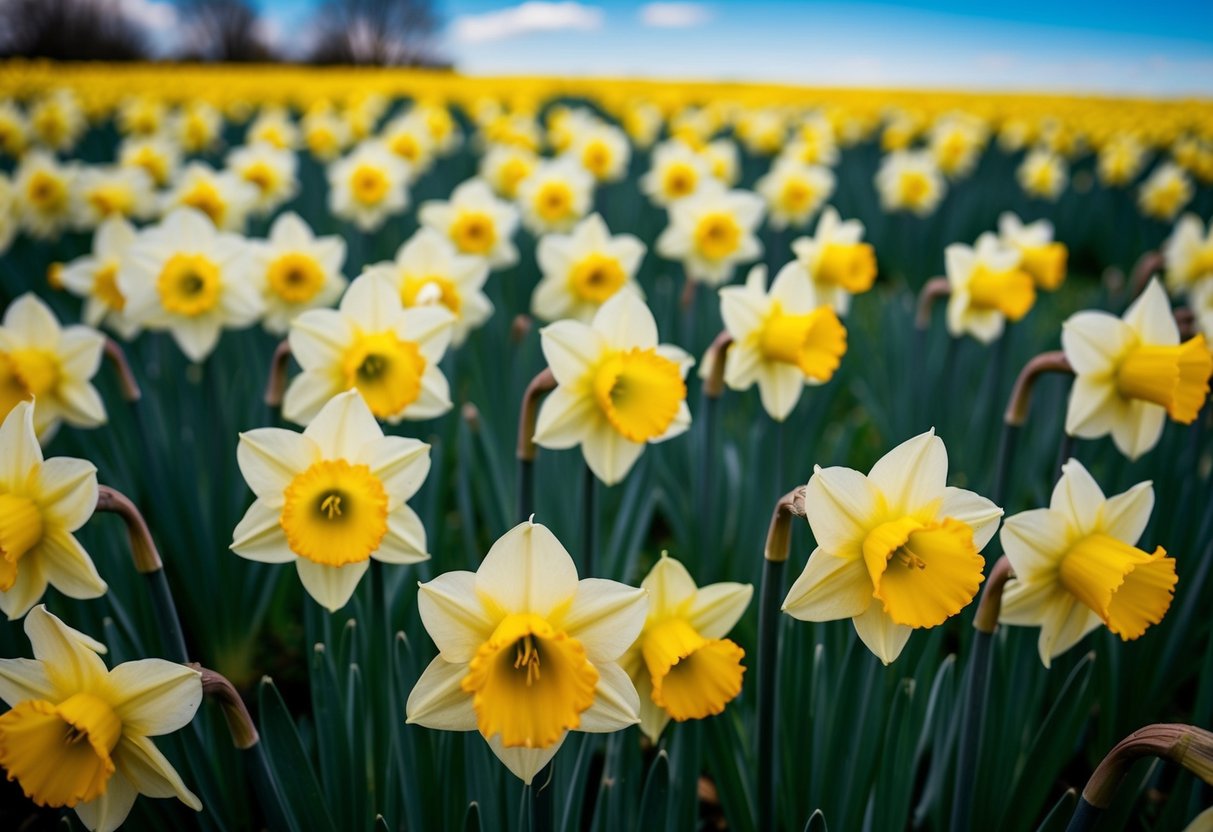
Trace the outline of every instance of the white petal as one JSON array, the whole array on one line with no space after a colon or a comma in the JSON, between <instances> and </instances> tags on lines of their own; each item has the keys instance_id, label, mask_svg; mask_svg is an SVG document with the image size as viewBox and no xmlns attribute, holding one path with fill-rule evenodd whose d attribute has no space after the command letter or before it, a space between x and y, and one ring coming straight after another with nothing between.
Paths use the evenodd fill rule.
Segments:
<instances>
[{"instance_id":1,"label":"white petal","mask_svg":"<svg viewBox=\"0 0 1213 832\"><path fill-rule=\"evenodd\" d=\"M339 395L342 391L340 382L335 384L329 374L323 371L305 371L293 379L287 388L283 401L282 409L283 417L292 422L305 425L311 422L320 411L334 396Z\"/></svg>"},{"instance_id":2,"label":"white petal","mask_svg":"<svg viewBox=\"0 0 1213 832\"><path fill-rule=\"evenodd\" d=\"M1058 564L1072 542L1070 525L1064 512L1052 509L1033 509L1015 515L1007 519L1001 530L1000 539L1004 551L1019 580L1030 582L1041 581L1050 582L1055 581Z\"/></svg>"},{"instance_id":3,"label":"white petal","mask_svg":"<svg viewBox=\"0 0 1213 832\"><path fill-rule=\"evenodd\" d=\"M806 566L789 591L782 605L783 611L795 618L807 621L830 621L862 615L870 607L873 596L873 584L863 559L838 557L818 547L811 555Z\"/></svg>"},{"instance_id":4,"label":"white petal","mask_svg":"<svg viewBox=\"0 0 1213 832\"><path fill-rule=\"evenodd\" d=\"M861 557L861 546L867 534L878 520L877 514L882 504L882 497L868 478L860 472L841 467L822 468L818 466L807 484L804 503L807 518L817 544L828 553L853 559Z\"/></svg>"},{"instance_id":5,"label":"white petal","mask_svg":"<svg viewBox=\"0 0 1213 832\"><path fill-rule=\"evenodd\" d=\"M420 584L417 599L418 611L426 630L439 649L441 656L449 662L464 663L470 661L480 646L487 641L495 628L495 623L488 615L476 592L476 574L465 570L445 573L426 583Z\"/></svg>"},{"instance_id":6,"label":"white petal","mask_svg":"<svg viewBox=\"0 0 1213 832\"><path fill-rule=\"evenodd\" d=\"M1062 465L1062 475L1053 490L1050 505L1052 509L1061 512L1081 534L1088 534L1094 531L1105 501L1104 494L1085 467L1075 459L1071 459Z\"/></svg>"},{"instance_id":7,"label":"white petal","mask_svg":"<svg viewBox=\"0 0 1213 832\"><path fill-rule=\"evenodd\" d=\"M132 733L145 736L156 736L179 730L191 721L202 701L201 673L189 667L160 659L143 659L120 664L108 674L106 685L111 692L109 700L116 713L122 720L124 733Z\"/></svg>"},{"instance_id":8,"label":"white petal","mask_svg":"<svg viewBox=\"0 0 1213 832\"><path fill-rule=\"evenodd\" d=\"M385 436L371 440L360 449L353 461L368 464L372 473L381 483L393 502L403 502L414 496L424 481L430 469L430 446L415 439L396 436Z\"/></svg>"},{"instance_id":9,"label":"white petal","mask_svg":"<svg viewBox=\"0 0 1213 832\"><path fill-rule=\"evenodd\" d=\"M1134 343L1136 337L1131 327L1111 314L1100 311L1085 311L1074 314L1063 323L1061 341L1066 357L1077 374L1105 374L1111 372L1120 356Z\"/></svg>"},{"instance_id":10,"label":"white petal","mask_svg":"<svg viewBox=\"0 0 1213 832\"><path fill-rule=\"evenodd\" d=\"M284 531L280 523L282 507L273 507L265 501L258 499L250 507L233 532L232 551L244 558L264 563L287 563L295 560L296 555L290 548Z\"/></svg>"},{"instance_id":11,"label":"white petal","mask_svg":"<svg viewBox=\"0 0 1213 832\"><path fill-rule=\"evenodd\" d=\"M369 566L369 561L362 561L338 567L325 565L303 558L297 558L296 563L297 570L304 588L315 601L331 612L335 612L345 606L356 588L359 581Z\"/></svg>"},{"instance_id":12,"label":"white petal","mask_svg":"<svg viewBox=\"0 0 1213 832\"><path fill-rule=\"evenodd\" d=\"M541 405L536 424L534 440L540 446L551 449L568 449L582 442L590 425L601 418L594 398L590 395L574 393L568 387L558 387L547 395Z\"/></svg>"},{"instance_id":13,"label":"white petal","mask_svg":"<svg viewBox=\"0 0 1213 832\"><path fill-rule=\"evenodd\" d=\"M92 687L105 677L107 669L94 648L96 642L84 639L82 634L66 625L41 605L31 610L26 617L24 627L31 644L34 657L43 663L48 679L65 698L82 690Z\"/></svg>"},{"instance_id":14,"label":"white petal","mask_svg":"<svg viewBox=\"0 0 1213 832\"><path fill-rule=\"evenodd\" d=\"M320 458L320 451L316 443L300 433L278 428L261 428L240 434L237 450L238 465L245 480L255 495L260 498L281 499L283 493L296 476L307 469Z\"/></svg>"},{"instance_id":15,"label":"white petal","mask_svg":"<svg viewBox=\"0 0 1213 832\"><path fill-rule=\"evenodd\" d=\"M100 576L91 558L75 538L61 527L52 527L47 529L37 548L37 556L47 581L63 594L76 599L92 599L105 594L107 586Z\"/></svg>"},{"instance_id":16,"label":"white petal","mask_svg":"<svg viewBox=\"0 0 1213 832\"><path fill-rule=\"evenodd\" d=\"M1125 418L1113 422L1112 437L1117 448L1131 460L1135 460L1156 446L1162 434L1166 420L1166 412L1165 408L1144 400L1130 400L1125 405Z\"/></svg>"},{"instance_id":17,"label":"white petal","mask_svg":"<svg viewBox=\"0 0 1213 832\"><path fill-rule=\"evenodd\" d=\"M884 496L891 512L906 515L915 514L944 496L948 465L947 453L942 440L932 430L905 441L884 455L869 472L868 478Z\"/></svg>"},{"instance_id":18,"label":"white petal","mask_svg":"<svg viewBox=\"0 0 1213 832\"><path fill-rule=\"evenodd\" d=\"M12 491L22 486L26 481L31 469L43 462L43 456L34 427L34 406L31 402L21 401L9 412L0 426L0 448L4 448L4 453L0 455L0 486L6 491Z\"/></svg>"},{"instance_id":19,"label":"white petal","mask_svg":"<svg viewBox=\"0 0 1213 832\"><path fill-rule=\"evenodd\" d=\"M70 532L79 529L93 514L96 508L98 496L96 468L92 463L84 460L66 457L57 457L44 461L36 476L37 500L43 512L44 522Z\"/></svg>"},{"instance_id":20,"label":"white petal","mask_svg":"<svg viewBox=\"0 0 1213 832\"><path fill-rule=\"evenodd\" d=\"M618 292L602 304L594 319L592 326L594 330L602 336L609 345L617 349L638 348L644 349L655 348L658 344L658 334L655 319L645 302L636 293L626 292Z\"/></svg>"},{"instance_id":21,"label":"white petal","mask_svg":"<svg viewBox=\"0 0 1213 832\"><path fill-rule=\"evenodd\" d=\"M567 731L557 742L546 748L505 748L498 733L488 740L490 749L509 770L526 784L530 785L535 775L557 754L567 735Z\"/></svg>"},{"instance_id":22,"label":"white petal","mask_svg":"<svg viewBox=\"0 0 1213 832\"><path fill-rule=\"evenodd\" d=\"M47 675L44 665L40 661L24 658L0 659L0 699L11 707L28 700L54 700L58 694Z\"/></svg>"},{"instance_id":23,"label":"white petal","mask_svg":"<svg viewBox=\"0 0 1213 832\"><path fill-rule=\"evenodd\" d=\"M577 569L570 555L546 526L526 521L517 525L496 541L485 557L476 575L476 589L479 595L506 613L532 613L546 617L558 607L572 601L578 589Z\"/></svg>"},{"instance_id":24,"label":"white petal","mask_svg":"<svg viewBox=\"0 0 1213 832\"><path fill-rule=\"evenodd\" d=\"M599 677L592 706L580 715L580 723L577 730L592 733L606 733L620 730L639 722L640 700L635 686L619 665L613 662L595 663Z\"/></svg>"},{"instance_id":25,"label":"white petal","mask_svg":"<svg viewBox=\"0 0 1213 832\"><path fill-rule=\"evenodd\" d=\"M559 385L573 385L588 373L600 357L603 347L603 338L588 326L577 321L565 320L546 326L540 330L541 347L546 361Z\"/></svg>"},{"instance_id":26,"label":"white petal","mask_svg":"<svg viewBox=\"0 0 1213 832\"><path fill-rule=\"evenodd\" d=\"M1067 595L1066 599L1050 608L1049 615L1042 623L1038 643L1038 648L1042 661L1046 667L1050 666L1053 658L1067 651L1094 629L1100 625L1101 621L1095 613L1072 596Z\"/></svg>"},{"instance_id":27,"label":"white petal","mask_svg":"<svg viewBox=\"0 0 1213 832\"><path fill-rule=\"evenodd\" d=\"M178 773L149 738L127 733L122 738L114 753L114 761L117 767L139 793L155 798L176 797L195 811L201 811L202 805L198 797L187 788Z\"/></svg>"},{"instance_id":28,"label":"white petal","mask_svg":"<svg viewBox=\"0 0 1213 832\"><path fill-rule=\"evenodd\" d=\"M408 504L400 504L388 514L388 529L377 550L370 556L380 562L398 565L408 565L429 559L426 547L426 532L420 519Z\"/></svg>"},{"instance_id":29,"label":"white petal","mask_svg":"<svg viewBox=\"0 0 1213 832\"><path fill-rule=\"evenodd\" d=\"M900 655L912 632L912 628L896 623L884 612L881 604L874 603L869 605L866 611L852 619L857 633L867 648L886 665L891 664Z\"/></svg>"},{"instance_id":30,"label":"white petal","mask_svg":"<svg viewBox=\"0 0 1213 832\"><path fill-rule=\"evenodd\" d=\"M1132 545L1138 541L1147 526L1156 498L1150 481L1139 483L1126 491L1110 498L1104 504L1100 520L1100 525L1105 533Z\"/></svg>"},{"instance_id":31,"label":"white petal","mask_svg":"<svg viewBox=\"0 0 1213 832\"><path fill-rule=\"evenodd\" d=\"M604 420L593 425L582 441L582 450L587 465L598 479L606 485L614 485L623 479L638 459L645 448L644 443L635 443L625 438Z\"/></svg>"},{"instance_id":32,"label":"white petal","mask_svg":"<svg viewBox=\"0 0 1213 832\"><path fill-rule=\"evenodd\" d=\"M137 793L130 781L120 772L116 771L107 781L105 792L95 800L77 805L74 810L82 823L92 832L114 832L124 823L134 803Z\"/></svg>"},{"instance_id":33,"label":"white petal","mask_svg":"<svg viewBox=\"0 0 1213 832\"><path fill-rule=\"evenodd\" d=\"M942 518L952 518L965 523L973 530L973 542L979 553L994 535L998 528L999 519L1004 512L991 501L973 492L953 487L946 487L944 493L938 516Z\"/></svg>"},{"instance_id":34,"label":"white petal","mask_svg":"<svg viewBox=\"0 0 1213 832\"><path fill-rule=\"evenodd\" d=\"M770 363L760 369L757 376L761 401L764 408L774 421L783 422L791 412L799 400L805 385L804 376L798 368L792 365L780 363Z\"/></svg>"},{"instance_id":35,"label":"white petal","mask_svg":"<svg viewBox=\"0 0 1213 832\"><path fill-rule=\"evenodd\" d=\"M1165 345L1175 345L1179 343L1179 333L1167 295L1158 279L1151 279L1146 288L1126 311L1124 321L1140 334L1143 341L1148 344Z\"/></svg>"},{"instance_id":36,"label":"white petal","mask_svg":"<svg viewBox=\"0 0 1213 832\"><path fill-rule=\"evenodd\" d=\"M10 621L19 619L41 600L46 591L47 583L40 561L34 559L29 563L25 564L18 570L15 582L9 590L0 593L0 608Z\"/></svg>"},{"instance_id":37,"label":"white petal","mask_svg":"<svg viewBox=\"0 0 1213 832\"><path fill-rule=\"evenodd\" d=\"M697 586L685 566L676 559L663 555L653 567L641 583L641 588L647 591L649 598L649 616L656 617L670 615L685 602L692 598L697 590Z\"/></svg>"},{"instance_id":38,"label":"white petal","mask_svg":"<svg viewBox=\"0 0 1213 832\"><path fill-rule=\"evenodd\" d=\"M473 697L461 689L461 680L469 674L466 663L451 663L438 656L433 659L420 676L409 695L406 706L406 722L438 730L459 731L477 730L477 720L473 705Z\"/></svg>"},{"instance_id":39,"label":"white petal","mask_svg":"<svg viewBox=\"0 0 1213 832\"><path fill-rule=\"evenodd\" d=\"M319 309L306 312L295 318L291 325L289 340L292 355L304 370L314 369L338 365L346 346L353 340L353 326L342 314L333 310Z\"/></svg>"},{"instance_id":40,"label":"white petal","mask_svg":"<svg viewBox=\"0 0 1213 832\"><path fill-rule=\"evenodd\" d=\"M303 435L316 443L325 459L354 459L361 448L370 442L383 436L382 430L359 392L355 389L337 395L326 404L306 428Z\"/></svg>"},{"instance_id":41,"label":"white petal","mask_svg":"<svg viewBox=\"0 0 1213 832\"><path fill-rule=\"evenodd\" d=\"M649 606L648 595L645 589L631 587L615 581L595 578L587 578L579 582L576 594L568 611L557 624L584 646L590 661L597 664L614 662L636 641L644 625Z\"/></svg>"}]
</instances>

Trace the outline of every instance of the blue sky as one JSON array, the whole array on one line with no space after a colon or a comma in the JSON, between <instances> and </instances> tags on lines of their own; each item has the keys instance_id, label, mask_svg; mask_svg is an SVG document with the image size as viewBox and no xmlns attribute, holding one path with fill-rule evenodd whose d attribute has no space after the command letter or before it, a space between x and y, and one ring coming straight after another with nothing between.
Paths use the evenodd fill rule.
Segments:
<instances>
[{"instance_id":1,"label":"blue sky","mask_svg":"<svg viewBox=\"0 0 1213 832\"><path fill-rule=\"evenodd\" d=\"M956 0L846 3L767 0L756 2L651 3L599 0L512 3L508 0L438 0L444 20L443 46L460 70L476 74L542 73L735 80L764 80L811 84L1008 89L1213 96L1213 0L1166 0L1150 3L1095 2L1091 0L1030 0L987 6ZM316 0L258 0L277 35L288 40L305 28Z\"/></svg>"}]
</instances>

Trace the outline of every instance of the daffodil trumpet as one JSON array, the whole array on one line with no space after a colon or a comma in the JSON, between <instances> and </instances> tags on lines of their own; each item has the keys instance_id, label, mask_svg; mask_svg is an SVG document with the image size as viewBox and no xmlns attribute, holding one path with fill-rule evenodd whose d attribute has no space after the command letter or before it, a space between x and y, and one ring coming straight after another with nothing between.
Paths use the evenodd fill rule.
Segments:
<instances>
[{"instance_id":1,"label":"daffodil trumpet","mask_svg":"<svg viewBox=\"0 0 1213 832\"><path fill-rule=\"evenodd\" d=\"M146 578L155 614L165 649L174 661L184 665L190 661L180 621L159 553L144 518L132 501L120 492L108 486L99 485L96 511L116 514L121 518L126 528L133 561L137 571Z\"/></svg>"},{"instance_id":2,"label":"daffodil trumpet","mask_svg":"<svg viewBox=\"0 0 1213 832\"><path fill-rule=\"evenodd\" d=\"M525 389L520 409L516 456L517 462L516 493L517 519L522 522L534 514L534 495L533 466L538 447L534 441L535 427L540 400L556 387L556 379L549 368L545 368L534 377Z\"/></svg>"}]
</instances>

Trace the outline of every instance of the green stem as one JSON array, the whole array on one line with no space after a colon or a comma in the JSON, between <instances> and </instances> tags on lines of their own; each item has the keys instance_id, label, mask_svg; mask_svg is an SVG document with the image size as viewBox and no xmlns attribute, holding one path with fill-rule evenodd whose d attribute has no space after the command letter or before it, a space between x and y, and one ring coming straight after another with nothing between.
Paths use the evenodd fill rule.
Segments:
<instances>
[{"instance_id":1,"label":"green stem","mask_svg":"<svg viewBox=\"0 0 1213 832\"><path fill-rule=\"evenodd\" d=\"M972 802L981 732L983 726L988 687L992 634L978 630L974 636L961 704L961 722L954 793L950 829L959 830L971 828Z\"/></svg>"},{"instance_id":2,"label":"green stem","mask_svg":"<svg viewBox=\"0 0 1213 832\"><path fill-rule=\"evenodd\" d=\"M517 488L516 519L520 522L526 521L534 512L534 483L533 460L527 459L517 459Z\"/></svg>"},{"instance_id":3,"label":"green stem","mask_svg":"<svg viewBox=\"0 0 1213 832\"><path fill-rule=\"evenodd\" d=\"M1007 484L1019 436L1020 426L1009 424L1004 422L1000 436L994 474L994 479L991 491L991 498L996 506L1003 506L1006 495Z\"/></svg>"},{"instance_id":4,"label":"green stem","mask_svg":"<svg viewBox=\"0 0 1213 832\"><path fill-rule=\"evenodd\" d=\"M583 566L582 573L583 577L590 577L594 575L594 571L597 566L598 525L597 498L597 484L596 477L591 469L586 465L584 472L583 501Z\"/></svg>"},{"instance_id":5,"label":"green stem","mask_svg":"<svg viewBox=\"0 0 1213 832\"><path fill-rule=\"evenodd\" d=\"M164 569L160 568L153 571L145 573L148 583L155 616L159 624L163 645L172 660L184 664L189 662L189 656L179 618Z\"/></svg>"},{"instance_id":6,"label":"green stem","mask_svg":"<svg viewBox=\"0 0 1213 832\"><path fill-rule=\"evenodd\" d=\"M759 638L757 664L758 722L758 832L769 832L775 829L776 762L775 729L777 703L776 688L776 675L778 652L778 629L784 569L787 562L765 559L761 582L759 616Z\"/></svg>"},{"instance_id":7,"label":"green stem","mask_svg":"<svg viewBox=\"0 0 1213 832\"><path fill-rule=\"evenodd\" d=\"M1075 812L1066 828L1066 832L1088 832L1094 829L1102 816L1104 810L1096 807L1087 801L1085 797L1080 796Z\"/></svg>"}]
</instances>

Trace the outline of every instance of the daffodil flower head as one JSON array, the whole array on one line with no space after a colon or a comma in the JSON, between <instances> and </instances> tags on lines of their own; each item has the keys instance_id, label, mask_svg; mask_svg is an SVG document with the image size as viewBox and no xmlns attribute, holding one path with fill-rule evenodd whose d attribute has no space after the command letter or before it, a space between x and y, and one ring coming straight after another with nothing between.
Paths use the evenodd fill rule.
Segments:
<instances>
[{"instance_id":1,"label":"daffodil flower head","mask_svg":"<svg viewBox=\"0 0 1213 832\"><path fill-rule=\"evenodd\" d=\"M764 205L762 198L752 192L741 190L727 190L715 180L702 186L694 194L670 206L669 224L656 241L656 251L664 258L682 261L688 278L715 286L725 283L732 277L736 265L756 260L764 250L755 233L763 217Z\"/></svg>"},{"instance_id":2,"label":"daffodil flower head","mask_svg":"<svg viewBox=\"0 0 1213 832\"><path fill-rule=\"evenodd\" d=\"M933 430L903 442L880 459L866 475L844 467L816 468L805 490L804 510L818 546L784 600L783 611L803 621L851 619L861 640L886 665L897 658L914 629L935 627L960 611L973 599L983 578L983 560L979 553L993 536L1003 510L971 491L946 486L948 462L945 446Z\"/></svg>"},{"instance_id":3,"label":"daffodil flower head","mask_svg":"<svg viewBox=\"0 0 1213 832\"><path fill-rule=\"evenodd\" d=\"M827 207L822 213L813 235L798 238L791 243L796 260L785 265L777 276L777 281L784 272L795 272L808 282L820 303L830 305L840 315L845 315L849 309L852 296L869 291L874 284L877 274L877 265L874 247L862 241L865 229L860 220L852 219L843 221L834 207Z\"/></svg>"},{"instance_id":4,"label":"daffodil flower head","mask_svg":"<svg viewBox=\"0 0 1213 832\"><path fill-rule=\"evenodd\" d=\"M137 167L109 166L87 166L80 170L72 183L72 199L75 227L79 229L93 229L107 219L116 217L136 219L147 219L156 211L157 203L152 179L146 171Z\"/></svg>"},{"instance_id":5,"label":"daffodil flower head","mask_svg":"<svg viewBox=\"0 0 1213 832\"><path fill-rule=\"evenodd\" d=\"M1005 587L1000 619L1005 624L1040 627L1038 647L1041 660L1047 668L1051 660L1073 646L1102 622L1125 641L1141 637L1149 626L1159 623L1169 608L1177 580L1175 562L1161 546L1151 552L1136 547L1149 519L1155 501L1151 482L1140 483L1121 494L1106 499L1098 484L1077 460L1071 459L1063 467L1063 474L1054 489L1049 507L1025 511L1007 519L999 537L1016 576Z\"/></svg>"},{"instance_id":6,"label":"daffodil flower head","mask_svg":"<svg viewBox=\"0 0 1213 832\"><path fill-rule=\"evenodd\" d=\"M254 143L236 148L230 152L226 160L227 168L256 189L256 194L253 209L260 216L271 215L282 205L294 197L300 187L297 174L298 159L294 151L265 143Z\"/></svg>"},{"instance_id":7,"label":"daffodil flower head","mask_svg":"<svg viewBox=\"0 0 1213 832\"><path fill-rule=\"evenodd\" d=\"M51 239L57 237L73 216L71 194L73 183L78 173L77 165L61 164L43 150L36 150L23 157L13 174L13 185L22 227L30 235L40 239Z\"/></svg>"},{"instance_id":8,"label":"daffodil flower head","mask_svg":"<svg viewBox=\"0 0 1213 832\"><path fill-rule=\"evenodd\" d=\"M1068 182L1068 172L1065 160L1061 155L1045 148L1036 148L1027 154L1017 171L1017 178L1022 188L1030 196L1055 202L1064 190Z\"/></svg>"},{"instance_id":9,"label":"daffodil flower head","mask_svg":"<svg viewBox=\"0 0 1213 832\"><path fill-rule=\"evenodd\" d=\"M174 187L163 199L163 210L166 215L180 207L190 208L207 216L216 228L231 232L240 232L245 228L249 214L255 207L259 193L257 187L228 170L218 171L200 160L188 163L176 180Z\"/></svg>"},{"instance_id":10,"label":"daffodil flower head","mask_svg":"<svg viewBox=\"0 0 1213 832\"><path fill-rule=\"evenodd\" d=\"M132 661L107 669L99 654L106 648L38 606L24 620L35 659L0 659L0 697L12 708L0 718L0 765L31 800L44 807L72 807L86 828L95 832L111 832L122 825L139 793L155 797L176 797L197 812L203 807L150 738L179 730L191 721L202 700L201 674L192 668L158 659Z\"/></svg>"},{"instance_id":11,"label":"daffodil flower head","mask_svg":"<svg viewBox=\"0 0 1213 832\"><path fill-rule=\"evenodd\" d=\"M682 563L663 554L640 586L648 592L649 607L643 631L621 662L640 694L640 728L655 743L671 719L681 722L719 714L742 690L744 650L726 637L744 613L752 597L752 585L735 583L721 583L698 587Z\"/></svg>"},{"instance_id":12,"label":"daffodil flower head","mask_svg":"<svg viewBox=\"0 0 1213 832\"><path fill-rule=\"evenodd\" d=\"M330 211L336 216L351 222L363 232L371 232L381 227L388 217L401 213L408 205L409 164L384 146L381 142L368 140L361 143L345 156L331 163L327 170L329 189L328 203Z\"/></svg>"},{"instance_id":13,"label":"daffodil flower head","mask_svg":"<svg viewBox=\"0 0 1213 832\"><path fill-rule=\"evenodd\" d=\"M645 246L636 236L628 234L612 235L600 214L593 214L580 222L568 235L552 234L544 235L539 241L536 256L543 275L533 294L531 306L534 316L545 321L555 321L569 318L589 323L604 303L622 289L643 294L634 278L645 253Z\"/></svg>"},{"instance_id":14,"label":"daffodil flower head","mask_svg":"<svg viewBox=\"0 0 1213 832\"><path fill-rule=\"evenodd\" d=\"M423 673L407 700L407 722L442 730L479 731L502 762L526 784L554 756L569 731L612 732L639 722L640 701L634 685L618 663L643 628L648 603L646 591L603 579L580 579L569 553L545 526L526 521L508 532L493 545L476 572L448 572L419 587L418 604L421 620L440 651Z\"/></svg>"},{"instance_id":15,"label":"daffodil flower head","mask_svg":"<svg viewBox=\"0 0 1213 832\"><path fill-rule=\"evenodd\" d=\"M1004 212L999 219L999 239L1005 245L1017 250L1020 255L1019 268L1031 276L1037 288L1049 291L1058 289L1065 279L1068 253L1066 246L1054 240L1054 231L1051 223L1045 218L1025 225L1014 213Z\"/></svg>"},{"instance_id":16,"label":"daffodil flower head","mask_svg":"<svg viewBox=\"0 0 1213 832\"><path fill-rule=\"evenodd\" d=\"M782 156L775 161L768 173L758 180L754 188L766 201L770 227L778 231L788 226L803 227L832 195L835 188L835 175L825 166L808 165L793 158Z\"/></svg>"},{"instance_id":17,"label":"daffodil flower head","mask_svg":"<svg viewBox=\"0 0 1213 832\"><path fill-rule=\"evenodd\" d=\"M539 160L533 151L510 145L492 145L481 158L479 170L480 177L490 184L494 192L503 199L512 201L516 198L520 185L535 169Z\"/></svg>"},{"instance_id":18,"label":"daffodil flower head","mask_svg":"<svg viewBox=\"0 0 1213 832\"><path fill-rule=\"evenodd\" d=\"M833 309L816 298L810 284L793 270L783 269L767 292L765 266L754 266L743 286L727 286L720 289L722 317L733 341L725 359L724 380L731 389L745 390L757 383L764 408L773 419L783 422L795 406L805 385L820 385L831 379L846 351L846 330Z\"/></svg>"},{"instance_id":19,"label":"daffodil flower head","mask_svg":"<svg viewBox=\"0 0 1213 832\"><path fill-rule=\"evenodd\" d=\"M1143 215L1156 219L1170 222L1191 200L1195 190L1190 176L1178 165L1172 162L1158 164L1138 189L1138 205Z\"/></svg>"},{"instance_id":20,"label":"daffodil flower head","mask_svg":"<svg viewBox=\"0 0 1213 832\"><path fill-rule=\"evenodd\" d=\"M39 440L48 442L62 423L81 428L95 428L108 420L104 403L92 382L99 369L104 349L105 337L91 327L78 325L62 327L49 307L33 293L27 293L11 303L0 322L0 418L7 416L21 402L38 400L35 424Z\"/></svg>"},{"instance_id":21,"label":"daffodil flower head","mask_svg":"<svg viewBox=\"0 0 1213 832\"><path fill-rule=\"evenodd\" d=\"M509 267L518 261L518 252L512 241L519 222L519 212L514 206L495 197L487 182L480 179L471 179L457 186L447 201L430 201L421 205L418 214L420 223L447 236L461 254L484 258L494 270Z\"/></svg>"},{"instance_id":22,"label":"daffodil flower head","mask_svg":"<svg viewBox=\"0 0 1213 832\"><path fill-rule=\"evenodd\" d=\"M241 473L257 497L233 533L232 550L241 557L266 563L294 563L305 589L322 606L334 612L346 604L372 559L391 564L409 564L427 559L425 529L407 502L423 483L430 467L429 446L416 440L385 435L359 393L353 390L337 395L324 406L302 434L272 427L241 434L237 455Z\"/></svg>"},{"instance_id":23,"label":"daffodil flower head","mask_svg":"<svg viewBox=\"0 0 1213 832\"><path fill-rule=\"evenodd\" d=\"M876 183L882 206L886 212L908 211L920 216L929 216L935 209L945 194L946 184L932 155L926 150L897 150L885 155L876 174Z\"/></svg>"},{"instance_id":24,"label":"daffodil flower head","mask_svg":"<svg viewBox=\"0 0 1213 832\"><path fill-rule=\"evenodd\" d=\"M626 172L631 155L631 149L626 134L618 127L601 121L597 121L577 135L568 152L598 182L618 181Z\"/></svg>"},{"instance_id":25,"label":"daffodil flower head","mask_svg":"<svg viewBox=\"0 0 1213 832\"><path fill-rule=\"evenodd\" d=\"M659 344L656 323L644 301L633 292L619 292L603 304L590 325L570 320L559 321L540 330L542 350L558 385L545 399L538 415L534 441L544 448L563 449L580 445L588 465L601 482L611 485L621 480L636 462L648 442L662 442L686 431L690 423L684 377L694 360L678 347Z\"/></svg>"},{"instance_id":26,"label":"daffodil flower head","mask_svg":"<svg viewBox=\"0 0 1213 832\"><path fill-rule=\"evenodd\" d=\"M1070 435L1088 439L1111 435L1118 449L1133 460L1158 444L1167 416L1185 425L1195 420L1208 395L1213 359L1203 335L1197 335L1182 344L1166 293L1156 279L1152 279L1140 297L1126 311L1123 319L1102 311L1083 311L1071 316L1063 325L1062 346L1075 375L1068 405L1065 430Z\"/></svg>"},{"instance_id":27,"label":"daffodil flower head","mask_svg":"<svg viewBox=\"0 0 1213 832\"><path fill-rule=\"evenodd\" d=\"M654 148L651 169L641 177L640 186L644 193L657 205L668 207L696 193L712 176L710 165L704 157L681 141L672 140L661 143Z\"/></svg>"},{"instance_id":28,"label":"daffodil flower head","mask_svg":"<svg viewBox=\"0 0 1213 832\"><path fill-rule=\"evenodd\" d=\"M406 309L394 280L380 272L359 277L350 285L337 309L312 309L293 319L288 337L291 349L303 372L291 381L283 401L283 416L298 424L307 424L334 395L347 390L358 389L376 418L395 424L404 419L429 419L445 413L451 406L449 386L439 364L450 342L454 318L443 304L418 305Z\"/></svg>"},{"instance_id":29,"label":"daffodil flower head","mask_svg":"<svg viewBox=\"0 0 1213 832\"><path fill-rule=\"evenodd\" d=\"M267 331L280 335L286 333L293 319L308 309L330 306L341 295L348 283L341 272L346 256L346 242L338 236L315 237L307 222L293 212L286 212L276 218L265 241L254 242L250 254L250 268L252 279L258 286L265 309L262 324Z\"/></svg>"},{"instance_id":30,"label":"daffodil flower head","mask_svg":"<svg viewBox=\"0 0 1213 832\"><path fill-rule=\"evenodd\" d=\"M564 157L542 162L518 186L517 202L519 206L524 226L535 235L568 231L583 218L591 206L595 179L574 159Z\"/></svg>"},{"instance_id":31,"label":"daffodil flower head","mask_svg":"<svg viewBox=\"0 0 1213 832\"><path fill-rule=\"evenodd\" d=\"M1184 215L1176 224L1162 249L1166 266L1166 283L1173 295L1213 279L1213 223L1207 230L1199 217L1190 213Z\"/></svg>"},{"instance_id":32,"label":"daffodil flower head","mask_svg":"<svg viewBox=\"0 0 1213 832\"><path fill-rule=\"evenodd\" d=\"M948 332L955 338L968 333L983 343L991 343L1002 335L1007 321L1019 321L1030 311L1036 300L1035 284L1031 276L1021 266L1022 256L1018 250L1002 243L996 235L986 232L981 235L974 246L951 244L945 250L945 264L950 290L947 309Z\"/></svg>"}]
</instances>

